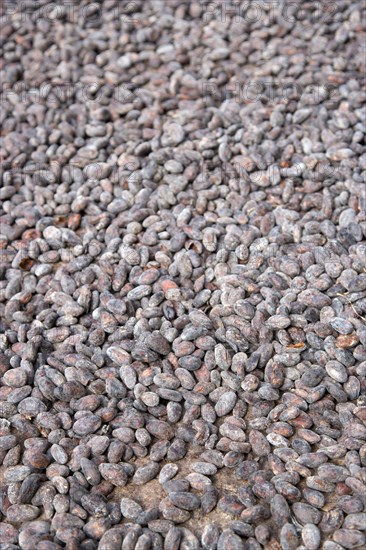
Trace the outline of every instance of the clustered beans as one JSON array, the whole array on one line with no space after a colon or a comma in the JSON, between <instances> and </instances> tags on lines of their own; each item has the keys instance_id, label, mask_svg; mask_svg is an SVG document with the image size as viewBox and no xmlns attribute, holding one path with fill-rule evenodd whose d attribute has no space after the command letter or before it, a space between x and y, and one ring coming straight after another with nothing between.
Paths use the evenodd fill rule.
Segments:
<instances>
[{"instance_id":1,"label":"clustered beans","mask_svg":"<svg viewBox=\"0 0 366 550\"><path fill-rule=\"evenodd\" d=\"M38 2L6 2L2 17L1 173L0 300L0 550L318 550L366 548L366 177L363 2L340 0L335 3L257 3L148 0L57 3L42 0Z\"/></svg>"}]
</instances>

